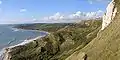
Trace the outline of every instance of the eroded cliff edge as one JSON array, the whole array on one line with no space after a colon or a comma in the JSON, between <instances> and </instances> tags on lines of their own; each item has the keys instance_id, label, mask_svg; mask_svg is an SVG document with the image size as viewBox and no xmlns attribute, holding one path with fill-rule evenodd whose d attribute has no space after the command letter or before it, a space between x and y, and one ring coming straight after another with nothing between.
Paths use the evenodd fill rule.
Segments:
<instances>
[{"instance_id":1,"label":"eroded cliff edge","mask_svg":"<svg viewBox=\"0 0 120 60\"><path fill-rule=\"evenodd\" d=\"M65 59L76 51L84 47L85 46L93 39L97 36L97 34L101 27L101 20L89 20L87 21L83 21L79 23L75 23L74 25L64 27L64 28L58 30L58 31L51 33L44 37L36 39L29 43L24 45L19 45L11 48L11 47L6 48L6 50L4 56L4 60L65 60Z\"/></svg>"},{"instance_id":2,"label":"eroded cliff edge","mask_svg":"<svg viewBox=\"0 0 120 60\"><path fill-rule=\"evenodd\" d=\"M100 30L104 30L112 21L116 15L117 11L117 7L115 5L115 1L113 0L107 5L109 6L105 9L108 11L104 14L103 18L102 29Z\"/></svg>"},{"instance_id":3,"label":"eroded cliff edge","mask_svg":"<svg viewBox=\"0 0 120 60\"><path fill-rule=\"evenodd\" d=\"M110 13L106 13L107 14L105 18L103 19L104 21L103 20L103 25L106 24L108 25L102 26L103 29L99 32L97 37L91 41L88 45L78 51L75 52L65 60L120 60L120 0L112 0L112 2L108 5L109 9L106 9L108 10L106 11ZM107 23L104 23L105 20ZM112 6L112 7L109 6L113 5ZM109 12L111 11L111 13Z\"/></svg>"}]
</instances>

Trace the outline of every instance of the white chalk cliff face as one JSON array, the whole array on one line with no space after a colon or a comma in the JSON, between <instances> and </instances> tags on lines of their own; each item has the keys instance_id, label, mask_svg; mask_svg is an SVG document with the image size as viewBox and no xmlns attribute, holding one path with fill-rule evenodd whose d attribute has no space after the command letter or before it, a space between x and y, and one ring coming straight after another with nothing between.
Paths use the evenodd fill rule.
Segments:
<instances>
[{"instance_id":1,"label":"white chalk cliff face","mask_svg":"<svg viewBox=\"0 0 120 60\"><path fill-rule=\"evenodd\" d=\"M114 18L117 12L117 7L115 7L115 4L114 0L112 0L108 6L106 10L107 10L107 11L103 17L102 28L101 30L104 30L111 22Z\"/></svg>"}]
</instances>

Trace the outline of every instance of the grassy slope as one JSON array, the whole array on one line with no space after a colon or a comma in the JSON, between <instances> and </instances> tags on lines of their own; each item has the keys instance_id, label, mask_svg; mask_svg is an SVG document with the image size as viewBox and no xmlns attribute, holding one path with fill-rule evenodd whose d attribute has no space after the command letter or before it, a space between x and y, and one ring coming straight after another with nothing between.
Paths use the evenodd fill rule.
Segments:
<instances>
[{"instance_id":1,"label":"grassy slope","mask_svg":"<svg viewBox=\"0 0 120 60\"><path fill-rule=\"evenodd\" d=\"M68 41L63 42L61 46L61 53L55 54L57 55L52 58L56 58L60 60L63 60L76 51L82 48L86 45L94 38L95 38L100 28L101 22L102 21L96 21L92 20L94 21L91 20L90 21L86 21L87 24L88 22L89 26L88 27L84 26L86 27L82 26L82 29L81 26L78 25L74 27L73 25L73 27L69 27L62 29L58 31L57 30L57 34L61 34L61 37L62 35L65 39L66 40ZM71 42L70 41L72 41L72 45Z\"/></svg>"},{"instance_id":2,"label":"grassy slope","mask_svg":"<svg viewBox=\"0 0 120 60\"><path fill-rule=\"evenodd\" d=\"M24 46L21 46L13 48L13 51L10 52L11 56L12 54L11 60L27 60L25 59L30 60L63 60L76 51L77 51L82 48L89 43L92 39L96 37L97 33L99 30L101 25L101 21L99 20L92 20L88 21L85 21L84 23L84 21L78 24L76 24L72 26L66 26L66 27L59 30L50 34L47 36L32 42Z\"/></svg>"},{"instance_id":3,"label":"grassy slope","mask_svg":"<svg viewBox=\"0 0 120 60\"><path fill-rule=\"evenodd\" d=\"M76 24L72 23L36 23L34 24L23 24L15 25L14 28L26 29L35 30L45 31L50 32L54 32L60 29L65 27L66 26L72 26Z\"/></svg>"},{"instance_id":4,"label":"grassy slope","mask_svg":"<svg viewBox=\"0 0 120 60\"><path fill-rule=\"evenodd\" d=\"M81 53L85 53L87 56L87 60L120 60L120 13L117 13L116 17L115 17L113 22L112 20L112 23L104 30L100 32L99 33L97 37L93 40L85 47L81 50L77 51L68 58L68 60L73 60L74 58L74 60L79 56L80 56ZM120 3L120 0L115 0L116 4L116 5L118 8L118 12L120 12L119 9L120 11L120 5L119 7Z\"/></svg>"}]
</instances>

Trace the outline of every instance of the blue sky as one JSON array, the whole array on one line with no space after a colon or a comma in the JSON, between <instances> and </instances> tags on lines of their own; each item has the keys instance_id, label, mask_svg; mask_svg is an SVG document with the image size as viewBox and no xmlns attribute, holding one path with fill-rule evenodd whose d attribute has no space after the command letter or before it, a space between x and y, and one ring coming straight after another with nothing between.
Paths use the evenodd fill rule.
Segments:
<instances>
[{"instance_id":1,"label":"blue sky","mask_svg":"<svg viewBox=\"0 0 120 60\"><path fill-rule=\"evenodd\" d=\"M31 23L36 21L37 22L52 22L56 21L54 19L56 16L53 15L57 15L57 17L58 21L60 17L61 18L60 20L67 20L69 15L76 14L77 11L78 13L78 11L82 13L83 12L88 12L86 13L92 12L96 12L98 11L105 12L105 10L107 6L107 4L110 2L107 0L0 0L0 24L9 23ZM65 18L67 15L67 18L65 19L62 19L64 17ZM49 19L49 17L52 17L52 19ZM46 18L47 16L47 19L44 19L44 17Z\"/></svg>"}]
</instances>

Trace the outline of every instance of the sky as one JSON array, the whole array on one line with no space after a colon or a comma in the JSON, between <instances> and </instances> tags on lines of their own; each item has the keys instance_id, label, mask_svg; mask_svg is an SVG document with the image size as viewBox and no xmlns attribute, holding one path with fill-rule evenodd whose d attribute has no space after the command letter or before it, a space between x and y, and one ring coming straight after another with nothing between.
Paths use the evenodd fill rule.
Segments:
<instances>
[{"instance_id":1,"label":"sky","mask_svg":"<svg viewBox=\"0 0 120 60\"><path fill-rule=\"evenodd\" d=\"M92 18L101 17L104 13L106 10L106 8L108 4L111 1L109 0L0 0L0 24L11 24L28 23L51 23L68 22L73 22L84 19L88 19Z\"/></svg>"}]
</instances>

